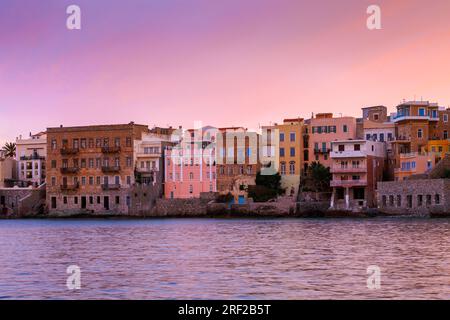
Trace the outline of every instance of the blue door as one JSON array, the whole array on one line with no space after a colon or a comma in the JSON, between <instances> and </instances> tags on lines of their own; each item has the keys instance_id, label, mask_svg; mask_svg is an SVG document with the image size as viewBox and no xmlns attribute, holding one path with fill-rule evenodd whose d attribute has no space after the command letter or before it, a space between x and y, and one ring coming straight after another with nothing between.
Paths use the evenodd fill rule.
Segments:
<instances>
[{"instance_id":1,"label":"blue door","mask_svg":"<svg viewBox=\"0 0 450 320\"><path fill-rule=\"evenodd\" d=\"M238 198L238 204L245 204L245 197L242 195L241 194Z\"/></svg>"}]
</instances>

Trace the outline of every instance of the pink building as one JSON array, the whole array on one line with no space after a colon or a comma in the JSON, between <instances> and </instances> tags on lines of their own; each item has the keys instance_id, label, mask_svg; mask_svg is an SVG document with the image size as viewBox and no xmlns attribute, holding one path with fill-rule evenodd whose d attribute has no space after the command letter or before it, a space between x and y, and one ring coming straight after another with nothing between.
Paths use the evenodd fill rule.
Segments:
<instances>
[{"instance_id":1,"label":"pink building","mask_svg":"<svg viewBox=\"0 0 450 320\"><path fill-rule=\"evenodd\" d=\"M308 155L305 160L305 163L319 162L326 167L331 167L332 161L330 158L331 142L339 140L356 139L356 119L353 117L333 117L333 113L320 113L308 120L308 133L309 139L308 144Z\"/></svg>"},{"instance_id":2,"label":"pink building","mask_svg":"<svg viewBox=\"0 0 450 320\"><path fill-rule=\"evenodd\" d=\"M218 129L211 127L206 127L196 130L187 130L184 135L182 141L178 144L172 147L165 148L165 198L199 198L201 193L208 192L216 192L216 173L215 150L215 136Z\"/></svg>"}]
</instances>

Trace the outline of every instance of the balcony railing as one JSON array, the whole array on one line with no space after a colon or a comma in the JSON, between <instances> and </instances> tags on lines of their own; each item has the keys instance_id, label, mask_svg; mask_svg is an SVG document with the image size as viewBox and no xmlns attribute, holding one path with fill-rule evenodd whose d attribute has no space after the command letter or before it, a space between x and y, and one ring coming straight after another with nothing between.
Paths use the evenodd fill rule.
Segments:
<instances>
[{"instance_id":1,"label":"balcony railing","mask_svg":"<svg viewBox=\"0 0 450 320\"><path fill-rule=\"evenodd\" d=\"M121 147L119 146L114 146L112 147L102 147L102 153L119 153L121 151Z\"/></svg>"},{"instance_id":2,"label":"balcony railing","mask_svg":"<svg viewBox=\"0 0 450 320\"><path fill-rule=\"evenodd\" d=\"M45 160L45 156L33 155L29 155L31 156L21 156L20 159L21 161L32 160Z\"/></svg>"},{"instance_id":3,"label":"balcony railing","mask_svg":"<svg viewBox=\"0 0 450 320\"><path fill-rule=\"evenodd\" d=\"M62 155L74 155L79 153L79 148L72 148L64 147L60 149L61 156Z\"/></svg>"},{"instance_id":4,"label":"balcony railing","mask_svg":"<svg viewBox=\"0 0 450 320\"><path fill-rule=\"evenodd\" d=\"M330 182L330 186L333 187L347 187L362 186L366 186L367 184L367 180L333 180Z\"/></svg>"},{"instance_id":5,"label":"balcony railing","mask_svg":"<svg viewBox=\"0 0 450 320\"><path fill-rule=\"evenodd\" d=\"M102 166L102 172L105 173L116 173L120 171L120 166Z\"/></svg>"},{"instance_id":6,"label":"balcony railing","mask_svg":"<svg viewBox=\"0 0 450 320\"><path fill-rule=\"evenodd\" d=\"M102 184L102 189L105 190L119 190L121 186L119 185L121 184Z\"/></svg>"},{"instance_id":7,"label":"balcony railing","mask_svg":"<svg viewBox=\"0 0 450 320\"><path fill-rule=\"evenodd\" d=\"M60 170L61 174L75 174L79 172L79 168L77 167L64 167L60 168Z\"/></svg>"},{"instance_id":8,"label":"balcony railing","mask_svg":"<svg viewBox=\"0 0 450 320\"><path fill-rule=\"evenodd\" d=\"M71 185L65 184L61 185L60 188L63 191L73 191L79 189L79 183L78 183Z\"/></svg>"},{"instance_id":9,"label":"balcony railing","mask_svg":"<svg viewBox=\"0 0 450 320\"><path fill-rule=\"evenodd\" d=\"M330 152L330 149L328 148L315 148L314 151L315 154L321 153L325 154Z\"/></svg>"},{"instance_id":10,"label":"balcony railing","mask_svg":"<svg viewBox=\"0 0 450 320\"><path fill-rule=\"evenodd\" d=\"M331 168L331 173L358 173L367 172L367 168L366 166L352 167L353 166L343 168L343 167L336 166Z\"/></svg>"}]
</instances>

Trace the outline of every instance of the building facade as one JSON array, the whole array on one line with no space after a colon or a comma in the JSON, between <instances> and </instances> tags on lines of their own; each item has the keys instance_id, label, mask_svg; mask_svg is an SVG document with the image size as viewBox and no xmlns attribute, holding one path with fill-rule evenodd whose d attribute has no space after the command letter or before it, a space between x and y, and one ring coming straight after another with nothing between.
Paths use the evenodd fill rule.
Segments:
<instances>
[{"instance_id":1,"label":"building facade","mask_svg":"<svg viewBox=\"0 0 450 320\"><path fill-rule=\"evenodd\" d=\"M375 192L378 181L382 181L386 155L385 143L370 141L363 140L344 140L332 142L331 147L332 147L331 154L332 165L331 169L332 175L331 187L333 189L330 208L337 210L347 210L360 209L366 207L374 207L376 204Z\"/></svg>"},{"instance_id":2,"label":"building facade","mask_svg":"<svg viewBox=\"0 0 450 320\"><path fill-rule=\"evenodd\" d=\"M332 161L330 157L331 143L338 140L356 139L356 119L353 117L333 117L333 113L320 113L308 120L308 126L306 133L308 136L308 160L304 163L319 162L326 167L331 167Z\"/></svg>"},{"instance_id":3,"label":"building facade","mask_svg":"<svg viewBox=\"0 0 450 320\"><path fill-rule=\"evenodd\" d=\"M219 128L216 138L217 181L217 191L221 194L226 194L230 193L233 197L233 202L243 204L247 202L248 194L248 186L255 185L256 174L261 170L259 147L260 135L255 132L250 132L244 128L233 128Z\"/></svg>"},{"instance_id":4,"label":"building facade","mask_svg":"<svg viewBox=\"0 0 450 320\"><path fill-rule=\"evenodd\" d=\"M309 152L304 152L304 129L305 131L304 119L300 118L294 118L292 119L284 119L283 124L275 124L274 128L278 130L278 144L279 150L278 154L279 160L279 172L281 176L281 186L286 190L286 195L297 196L301 180L302 171L304 170L305 156L308 161Z\"/></svg>"},{"instance_id":5,"label":"building facade","mask_svg":"<svg viewBox=\"0 0 450 320\"><path fill-rule=\"evenodd\" d=\"M215 137L218 129L209 126L195 130L193 129L185 131L179 143L173 146L166 147L165 151L165 178L164 193L166 198L174 199L175 198L199 198L201 193L210 192L216 192L216 154Z\"/></svg>"},{"instance_id":6,"label":"building facade","mask_svg":"<svg viewBox=\"0 0 450 320\"><path fill-rule=\"evenodd\" d=\"M132 194L135 183L135 160L134 149L136 141L141 139L143 134L148 132L148 127L144 125L139 125L132 123L121 125L103 125L72 127L47 128L47 159L46 163L47 195L47 208L50 213L72 212L91 213L104 213L113 212L119 214L130 214L134 194Z\"/></svg>"},{"instance_id":7,"label":"building facade","mask_svg":"<svg viewBox=\"0 0 450 320\"><path fill-rule=\"evenodd\" d=\"M46 172L46 163L47 145L46 132L42 132L32 135L30 134L29 138L24 139L20 136L16 141L17 176L18 180L32 184L36 186L40 185L45 182Z\"/></svg>"}]
</instances>

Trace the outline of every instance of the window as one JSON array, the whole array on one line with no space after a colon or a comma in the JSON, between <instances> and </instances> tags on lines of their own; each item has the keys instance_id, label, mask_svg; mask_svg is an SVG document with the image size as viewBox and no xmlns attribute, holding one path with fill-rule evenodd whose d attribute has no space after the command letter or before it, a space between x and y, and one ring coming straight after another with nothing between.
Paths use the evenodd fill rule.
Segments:
<instances>
[{"instance_id":1,"label":"window","mask_svg":"<svg viewBox=\"0 0 450 320\"><path fill-rule=\"evenodd\" d=\"M192 194L193 192L193 185L189 185L189 193Z\"/></svg>"},{"instance_id":2,"label":"window","mask_svg":"<svg viewBox=\"0 0 450 320\"><path fill-rule=\"evenodd\" d=\"M280 148L280 157L284 157L285 156L285 152L284 148Z\"/></svg>"},{"instance_id":3,"label":"window","mask_svg":"<svg viewBox=\"0 0 450 320\"><path fill-rule=\"evenodd\" d=\"M387 204L387 199L386 195L383 195L382 198L382 205L385 207Z\"/></svg>"},{"instance_id":4,"label":"window","mask_svg":"<svg viewBox=\"0 0 450 320\"><path fill-rule=\"evenodd\" d=\"M92 205L94 201L93 200L93 196L89 196L89 204Z\"/></svg>"},{"instance_id":5,"label":"window","mask_svg":"<svg viewBox=\"0 0 450 320\"><path fill-rule=\"evenodd\" d=\"M132 146L132 142L131 137L127 137L126 140L126 145L127 147L131 147Z\"/></svg>"},{"instance_id":6,"label":"window","mask_svg":"<svg viewBox=\"0 0 450 320\"><path fill-rule=\"evenodd\" d=\"M449 131L445 130L443 132L443 137L444 139L448 139L448 132Z\"/></svg>"},{"instance_id":7,"label":"window","mask_svg":"<svg viewBox=\"0 0 450 320\"><path fill-rule=\"evenodd\" d=\"M78 204L78 198L76 195L74 198L74 204Z\"/></svg>"},{"instance_id":8,"label":"window","mask_svg":"<svg viewBox=\"0 0 450 320\"><path fill-rule=\"evenodd\" d=\"M375 113L374 116L374 120L377 121L379 120L379 114Z\"/></svg>"},{"instance_id":9,"label":"window","mask_svg":"<svg viewBox=\"0 0 450 320\"><path fill-rule=\"evenodd\" d=\"M116 196L115 199L115 204L118 205L120 204L120 196Z\"/></svg>"},{"instance_id":10,"label":"window","mask_svg":"<svg viewBox=\"0 0 450 320\"><path fill-rule=\"evenodd\" d=\"M120 177L119 176L115 176L115 183L116 185L120 185Z\"/></svg>"},{"instance_id":11,"label":"window","mask_svg":"<svg viewBox=\"0 0 450 320\"><path fill-rule=\"evenodd\" d=\"M290 135L290 140L291 142L295 142L296 138L296 134L293 132L291 132Z\"/></svg>"},{"instance_id":12,"label":"window","mask_svg":"<svg viewBox=\"0 0 450 320\"><path fill-rule=\"evenodd\" d=\"M52 177L51 180L51 184L52 186L56 186L56 177Z\"/></svg>"},{"instance_id":13,"label":"window","mask_svg":"<svg viewBox=\"0 0 450 320\"><path fill-rule=\"evenodd\" d=\"M366 140L371 140L371 134L366 134Z\"/></svg>"},{"instance_id":14,"label":"window","mask_svg":"<svg viewBox=\"0 0 450 320\"><path fill-rule=\"evenodd\" d=\"M194 175L193 172L190 172L189 175L189 179L192 180L194 179Z\"/></svg>"},{"instance_id":15,"label":"window","mask_svg":"<svg viewBox=\"0 0 450 320\"><path fill-rule=\"evenodd\" d=\"M94 139L93 138L89 138L88 143L88 147L90 148L94 148Z\"/></svg>"},{"instance_id":16,"label":"window","mask_svg":"<svg viewBox=\"0 0 450 320\"><path fill-rule=\"evenodd\" d=\"M290 155L291 157L295 157L295 147L291 147L290 150Z\"/></svg>"},{"instance_id":17,"label":"window","mask_svg":"<svg viewBox=\"0 0 450 320\"><path fill-rule=\"evenodd\" d=\"M419 108L419 116L425 116L425 108Z\"/></svg>"},{"instance_id":18,"label":"window","mask_svg":"<svg viewBox=\"0 0 450 320\"><path fill-rule=\"evenodd\" d=\"M325 152L327 151L327 147L326 142L322 142L322 151Z\"/></svg>"},{"instance_id":19,"label":"window","mask_svg":"<svg viewBox=\"0 0 450 320\"><path fill-rule=\"evenodd\" d=\"M51 168L53 168L53 169L57 167L57 161L55 160L51 160Z\"/></svg>"},{"instance_id":20,"label":"window","mask_svg":"<svg viewBox=\"0 0 450 320\"><path fill-rule=\"evenodd\" d=\"M94 183L94 177L89 177L89 185L93 185Z\"/></svg>"},{"instance_id":21,"label":"window","mask_svg":"<svg viewBox=\"0 0 450 320\"><path fill-rule=\"evenodd\" d=\"M348 128L347 125L343 125L343 131L344 133L348 132Z\"/></svg>"},{"instance_id":22,"label":"window","mask_svg":"<svg viewBox=\"0 0 450 320\"><path fill-rule=\"evenodd\" d=\"M86 177L83 176L81 179L82 184L83 186L86 185Z\"/></svg>"},{"instance_id":23,"label":"window","mask_svg":"<svg viewBox=\"0 0 450 320\"><path fill-rule=\"evenodd\" d=\"M57 201L56 197L51 197L51 205L52 209L56 209L57 205Z\"/></svg>"},{"instance_id":24,"label":"window","mask_svg":"<svg viewBox=\"0 0 450 320\"><path fill-rule=\"evenodd\" d=\"M118 137L116 137L114 141L115 148L116 147L120 147L120 138Z\"/></svg>"},{"instance_id":25,"label":"window","mask_svg":"<svg viewBox=\"0 0 450 320\"><path fill-rule=\"evenodd\" d=\"M384 133L380 133L380 141L383 142L384 142L385 138L384 140Z\"/></svg>"},{"instance_id":26,"label":"window","mask_svg":"<svg viewBox=\"0 0 450 320\"><path fill-rule=\"evenodd\" d=\"M417 136L420 140L423 136L423 129L418 129L417 134Z\"/></svg>"},{"instance_id":27,"label":"window","mask_svg":"<svg viewBox=\"0 0 450 320\"><path fill-rule=\"evenodd\" d=\"M284 133L280 133L279 136L279 138L280 142L284 142Z\"/></svg>"},{"instance_id":28,"label":"window","mask_svg":"<svg viewBox=\"0 0 450 320\"><path fill-rule=\"evenodd\" d=\"M52 139L51 142L51 146L52 150L56 150L57 148L57 143L56 139Z\"/></svg>"},{"instance_id":29,"label":"window","mask_svg":"<svg viewBox=\"0 0 450 320\"><path fill-rule=\"evenodd\" d=\"M286 164L285 162L281 162L280 165L280 173L281 175L285 175L286 173Z\"/></svg>"},{"instance_id":30,"label":"window","mask_svg":"<svg viewBox=\"0 0 450 320\"><path fill-rule=\"evenodd\" d=\"M412 195L407 195L407 206L408 208L412 208Z\"/></svg>"},{"instance_id":31,"label":"window","mask_svg":"<svg viewBox=\"0 0 450 320\"><path fill-rule=\"evenodd\" d=\"M448 114L444 114L443 116L443 120L444 122L448 122Z\"/></svg>"},{"instance_id":32,"label":"window","mask_svg":"<svg viewBox=\"0 0 450 320\"><path fill-rule=\"evenodd\" d=\"M435 196L435 204L438 205L440 204L440 196L441 195L437 194Z\"/></svg>"},{"instance_id":33,"label":"window","mask_svg":"<svg viewBox=\"0 0 450 320\"><path fill-rule=\"evenodd\" d=\"M80 144L82 149L85 149L87 147L87 143L85 142L87 142L85 138L81 139L81 140Z\"/></svg>"},{"instance_id":34,"label":"window","mask_svg":"<svg viewBox=\"0 0 450 320\"><path fill-rule=\"evenodd\" d=\"M291 161L289 164L289 173L290 175L294 175L295 173L295 161Z\"/></svg>"},{"instance_id":35,"label":"window","mask_svg":"<svg viewBox=\"0 0 450 320\"><path fill-rule=\"evenodd\" d=\"M96 141L96 147L98 148L102 147L102 139L101 138L97 138Z\"/></svg>"},{"instance_id":36,"label":"window","mask_svg":"<svg viewBox=\"0 0 450 320\"><path fill-rule=\"evenodd\" d=\"M354 151L360 151L360 144L355 144L354 147Z\"/></svg>"},{"instance_id":37,"label":"window","mask_svg":"<svg viewBox=\"0 0 450 320\"><path fill-rule=\"evenodd\" d=\"M426 195L426 206L430 206L432 201L432 196L430 195Z\"/></svg>"},{"instance_id":38,"label":"window","mask_svg":"<svg viewBox=\"0 0 450 320\"><path fill-rule=\"evenodd\" d=\"M389 197L389 206L394 206L394 197L395 196L391 195Z\"/></svg>"},{"instance_id":39,"label":"window","mask_svg":"<svg viewBox=\"0 0 450 320\"><path fill-rule=\"evenodd\" d=\"M401 195L397 195L397 207L401 207L402 197Z\"/></svg>"},{"instance_id":40,"label":"window","mask_svg":"<svg viewBox=\"0 0 450 320\"><path fill-rule=\"evenodd\" d=\"M126 160L126 165L127 167L131 167L132 165L132 161L131 157L127 157Z\"/></svg>"},{"instance_id":41,"label":"window","mask_svg":"<svg viewBox=\"0 0 450 320\"><path fill-rule=\"evenodd\" d=\"M338 145L338 151L341 152L345 151L345 145Z\"/></svg>"},{"instance_id":42,"label":"window","mask_svg":"<svg viewBox=\"0 0 450 320\"><path fill-rule=\"evenodd\" d=\"M418 195L417 198L417 202L418 206L422 206L423 204L423 195Z\"/></svg>"},{"instance_id":43,"label":"window","mask_svg":"<svg viewBox=\"0 0 450 320\"><path fill-rule=\"evenodd\" d=\"M63 198L63 203L66 204L68 203L67 198L65 195Z\"/></svg>"},{"instance_id":44,"label":"window","mask_svg":"<svg viewBox=\"0 0 450 320\"><path fill-rule=\"evenodd\" d=\"M79 147L79 140L77 139L73 139L73 147L74 149L78 149Z\"/></svg>"},{"instance_id":45,"label":"window","mask_svg":"<svg viewBox=\"0 0 450 320\"><path fill-rule=\"evenodd\" d=\"M101 178L102 177L98 176L96 178L96 184L99 185L101 184Z\"/></svg>"},{"instance_id":46,"label":"window","mask_svg":"<svg viewBox=\"0 0 450 320\"><path fill-rule=\"evenodd\" d=\"M131 185L131 176L128 176L126 177L127 185Z\"/></svg>"}]
</instances>

